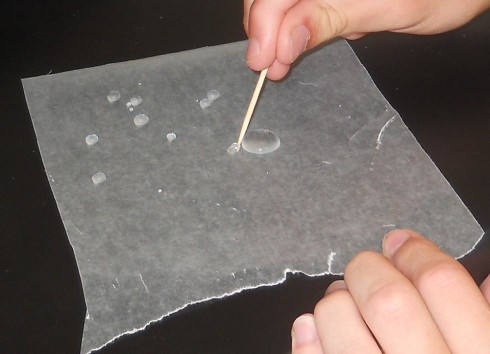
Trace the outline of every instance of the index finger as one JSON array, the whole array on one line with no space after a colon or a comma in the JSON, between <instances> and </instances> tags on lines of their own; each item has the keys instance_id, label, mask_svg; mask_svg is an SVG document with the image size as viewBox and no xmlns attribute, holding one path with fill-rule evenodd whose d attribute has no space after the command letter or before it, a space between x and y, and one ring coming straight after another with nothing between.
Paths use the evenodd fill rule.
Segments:
<instances>
[{"instance_id":1,"label":"index finger","mask_svg":"<svg viewBox=\"0 0 490 354\"><path fill-rule=\"evenodd\" d=\"M245 9L244 22L249 38L249 44L247 52L247 62L250 67L255 70L262 70L273 65L276 59L277 43L278 36L281 24L288 10L301 0L276 0L272 1L268 0L246 0L244 4Z\"/></svg>"}]
</instances>

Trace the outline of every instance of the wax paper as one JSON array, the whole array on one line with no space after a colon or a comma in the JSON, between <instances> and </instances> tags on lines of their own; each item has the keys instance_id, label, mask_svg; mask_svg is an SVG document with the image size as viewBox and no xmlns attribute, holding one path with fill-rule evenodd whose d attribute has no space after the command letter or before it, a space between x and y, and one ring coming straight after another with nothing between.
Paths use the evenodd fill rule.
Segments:
<instances>
[{"instance_id":1,"label":"wax paper","mask_svg":"<svg viewBox=\"0 0 490 354\"><path fill-rule=\"evenodd\" d=\"M270 154L258 155L242 151L233 155L227 154L227 147L236 140L258 76L247 68L244 62L246 43L242 42L23 80L27 100L47 175L79 267L87 308L82 347L84 353L100 347L117 337L137 330L190 304L252 288L281 282L288 271L314 275L340 272L355 252L368 248L379 250L383 234L396 227L413 228L429 236L455 257L463 255L481 238L482 231L470 213L404 124L401 118L383 97L346 42L336 41L304 57L284 81L265 83L249 129L267 129L280 136L280 148ZM219 90L220 96L203 109L200 103L210 90ZM137 127L133 120L138 113L148 116L148 124ZM119 91L121 98L111 104L107 97L113 91ZM106 180L95 185L92 175L103 172ZM89 146L84 138L95 133L100 140ZM175 134L175 140L166 139L169 133Z\"/></svg>"}]
</instances>

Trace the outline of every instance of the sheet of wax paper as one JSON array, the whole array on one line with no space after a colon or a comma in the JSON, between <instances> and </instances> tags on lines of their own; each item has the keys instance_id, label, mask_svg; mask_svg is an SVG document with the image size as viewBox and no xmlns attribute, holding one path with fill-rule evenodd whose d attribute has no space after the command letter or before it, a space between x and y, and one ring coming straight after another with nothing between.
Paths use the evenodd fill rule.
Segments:
<instances>
[{"instance_id":1,"label":"sheet of wax paper","mask_svg":"<svg viewBox=\"0 0 490 354\"><path fill-rule=\"evenodd\" d=\"M242 150L231 156L225 150L236 139L258 75L247 68L244 62L245 46L243 42L23 80L28 104L48 177L78 263L88 310L83 336L82 353L97 348L119 336L136 330L189 304L255 287L281 282L289 270L313 275L342 272L344 266L355 253L366 248L379 250L383 234L396 227L410 227L428 235L454 256L460 256L472 248L482 235L480 227L394 110L379 92L347 43L337 41L305 57L285 81L266 82L249 129L266 128L276 133L282 141L279 149L270 154L254 155ZM199 102L213 88L222 94L207 109L202 109ZM132 120L139 112L149 116L149 124L138 128ZM95 185L91 175L100 171L108 177L103 183ZM111 104L106 97L113 90L120 91L121 99ZM98 134L99 142L89 147L85 141L87 134ZM128 108L128 100L141 95L142 103ZM165 135L174 132L177 138L169 143Z\"/></svg>"}]
</instances>

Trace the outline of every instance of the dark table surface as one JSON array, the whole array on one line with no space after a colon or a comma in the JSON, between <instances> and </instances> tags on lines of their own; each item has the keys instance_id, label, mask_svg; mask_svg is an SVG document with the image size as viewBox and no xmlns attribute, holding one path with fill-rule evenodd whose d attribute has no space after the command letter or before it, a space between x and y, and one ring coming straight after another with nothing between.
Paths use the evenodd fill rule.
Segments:
<instances>
[{"instance_id":1,"label":"dark table surface","mask_svg":"<svg viewBox=\"0 0 490 354\"><path fill-rule=\"evenodd\" d=\"M117 1L7 0L2 2L0 18L0 158L2 171L0 178L0 353L79 353L85 310L84 298L73 251L68 241L45 174L24 96L20 79L219 44L246 39L241 23L241 0L121 0ZM490 230L490 13L486 13L465 27L442 35L423 37L383 33L368 36L350 43L384 95L399 112L407 125L484 229ZM120 339L98 353L285 353L289 351L290 327L294 317L311 310L334 277L310 278L295 274L278 286L247 291L227 298L193 306L138 333ZM488 273L490 266L490 237L485 237L477 249L462 260L478 282Z\"/></svg>"}]
</instances>

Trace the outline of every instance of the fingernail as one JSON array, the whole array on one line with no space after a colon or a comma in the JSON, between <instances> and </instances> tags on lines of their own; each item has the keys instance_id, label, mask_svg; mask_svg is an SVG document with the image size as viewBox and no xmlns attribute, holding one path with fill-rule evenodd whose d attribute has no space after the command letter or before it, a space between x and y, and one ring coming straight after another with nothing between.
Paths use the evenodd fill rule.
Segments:
<instances>
[{"instance_id":1,"label":"fingernail","mask_svg":"<svg viewBox=\"0 0 490 354\"><path fill-rule=\"evenodd\" d=\"M260 50L260 45L259 41L254 38L250 38L248 42L247 55L247 63L260 55L261 48Z\"/></svg>"},{"instance_id":2,"label":"fingernail","mask_svg":"<svg viewBox=\"0 0 490 354\"><path fill-rule=\"evenodd\" d=\"M293 347L303 346L307 344L312 343L318 340L318 337L313 317L309 315L304 315L299 317L294 321L292 331L292 341Z\"/></svg>"},{"instance_id":3,"label":"fingernail","mask_svg":"<svg viewBox=\"0 0 490 354\"><path fill-rule=\"evenodd\" d=\"M295 61L306 49L308 41L311 37L310 33L306 26L300 25L292 30L290 40L290 53L291 63Z\"/></svg>"},{"instance_id":4,"label":"fingernail","mask_svg":"<svg viewBox=\"0 0 490 354\"><path fill-rule=\"evenodd\" d=\"M333 282L327 287L326 294L330 293L337 290L343 290L347 289L347 286L344 280L338 280Z\"/></svg>"},{"instance_id":5,"label":"fingernail","mask_svg":"<svg viewBox=\"0 0 490 354\"><path fill-rule=\"evenodd\" d=\"M410 238L410 234L404 230L393 230L386 234L384 237L382 245L384 253L389 257L392 257L401 246Z\"/></svg>"}]
</instances>

